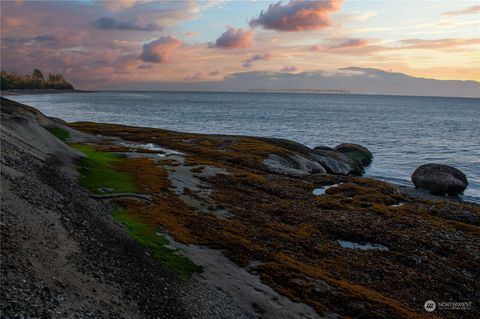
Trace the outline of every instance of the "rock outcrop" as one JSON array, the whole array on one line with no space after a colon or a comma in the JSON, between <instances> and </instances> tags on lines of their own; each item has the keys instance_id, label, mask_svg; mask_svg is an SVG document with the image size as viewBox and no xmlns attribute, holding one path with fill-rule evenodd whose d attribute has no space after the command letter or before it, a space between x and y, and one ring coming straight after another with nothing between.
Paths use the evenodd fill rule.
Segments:
<instances>
[{"instance_id":1,"label":"rock outcrop","mask_svg":"<svg viewBox=\"0 0 480 319\"><path fill-rule=\"evenodd\" d=\"M290 155L280 156L276 154L270 154L263 162L271 171L282 174L302 175L311 174L356 175L362 175L364 171L364 166L370 164L373 157L369 150L360 145L354 144L341 144L334 149L327 146L317 146L312 150L303 145L291 141L270 139L268 141L287 149L296 155Z\"/></svg>"},{"instance_id":2,"label":"rock outcrop","mask_svg":"<svg viewBox=\"0 0 480 319\"><path fill-rule=\"evenodd\" d=\"M350 158L346 155L335 150L316 149L312 155L312 156L317 162L323 166L328 173L338 175L361 175L363 172L363 166L358 162Z\"/></svg>"},{"instance_id":3,"label":"rock outcrop","mask_svg":"<svg viewBox=\"0 0 480 319\"><path fill-rule=\"evenodd\" d=\"M428 191L432 194L439 195L457 195L463 192L468 185L467 178L463 172L453 167L445 165L431 163L429 164L425 164L417 168L412 175L412 181L416 188L420 188Z\"/></svg>"},{"instance_id":4,"label":"rock outcrop","mask_svg":"<svg viewBox=\"0 0 480 319\"><path fill-rule=\"evenodd\" d=\"M346 155L352 159L359 161L363 166L367 166L372 163L373 157L373 156L371 152L366 148L362 146L357 144L347 143L343 143L335 147L335 151L336 150Z\"/></svg>"},{"instance_id":5,"label":"rock outcrop","mask_svg":"<svg viewBox=\"0 0 480 319\"><path fill-rule=\"evenodd\" d=\"M263 163L272 171L279 174L296 175L298 176L310 174L326 174L327 172L321 164L316 161L308 159L304 157L298 155L294 156L287 156L287 158L282 157L276 154L270 154L267 159L265 159Z\"/></svg>"}]
</instances>

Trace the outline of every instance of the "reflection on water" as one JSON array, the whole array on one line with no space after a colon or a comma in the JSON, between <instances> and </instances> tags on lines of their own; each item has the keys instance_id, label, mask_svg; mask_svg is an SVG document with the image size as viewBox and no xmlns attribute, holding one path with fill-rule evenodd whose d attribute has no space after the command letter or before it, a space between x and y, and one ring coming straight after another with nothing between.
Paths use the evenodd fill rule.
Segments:
<instances>
[{"instance_id":1,"label":"reflection on water","mask_svg":"<svg viewBox=\"0 0 480 319\"><path fill-rule=\"evenodd\" d=\"M348 241L341 240L337 240L337 241L343 249L344 248L348 249L365 250L372 250L389 251L389 248L383 245L371 243L359 243Z\"/></svg>"},{"instance_id":2,"label":"reflection on water","mask_svg":"<svg viewBox=\"0 0 480 319\"><path fill-rule=\"evenodd\" d=\"M317 196L325 194L326 190L330 188L339 186L340 185L344 183L340 183L338 184L331 185L327 186L324 186L314 189L312 193Z\"/></svg>"}]
</instances>

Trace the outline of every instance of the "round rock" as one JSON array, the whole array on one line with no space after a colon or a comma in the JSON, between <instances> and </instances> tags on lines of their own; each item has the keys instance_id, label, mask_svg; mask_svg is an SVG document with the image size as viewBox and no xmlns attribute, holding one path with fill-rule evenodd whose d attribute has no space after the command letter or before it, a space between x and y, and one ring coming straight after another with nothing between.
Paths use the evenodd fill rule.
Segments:
<instances>
[{"instance_id":1,"label":"round rock","mask_svg":"<svg viewBox=\"0 0 480 319\"><path fill-rule=\"evenodd\" d=\"M373 155L372 154L367 148L357 144L347 143L342 143L335 147L335 151L336 150L342 153L343 153L351 158L360 162L363 166L367 166L371 163L373 159Z\"/></svg>"},{"instance_id":2,"label":"round rock","mask_svg":"<svg viewBox=\"0 0 480 319\"><path fill-rule=\"evenodd\" d=\"M412 176L412 181L416 188L420 188L428 191L432 194L439 195L457 195L463 192L468 185L467 178L463 172L453 167L440 164L429 163L422 165L415 170Z\"/></svg>"}]
</instances>

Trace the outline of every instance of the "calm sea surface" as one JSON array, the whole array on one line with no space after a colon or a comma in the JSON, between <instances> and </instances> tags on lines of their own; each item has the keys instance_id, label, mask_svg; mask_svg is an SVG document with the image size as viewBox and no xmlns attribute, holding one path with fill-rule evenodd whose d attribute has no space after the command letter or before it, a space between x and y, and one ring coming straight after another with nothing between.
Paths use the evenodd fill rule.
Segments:
<instances>
[{"instance_id":1,"label":"calm sea surface","mask_svg":"<svg viewBox=\"0 0 480 319\"><path fill-rule=\"evenodd\" d=\"M374 162L367 171L367 175L405 185L411 185L410 176L419 165L431 162L451 165L463 171L469 179L469 186L465 193L465 199L480 202L480 99L429 97L419 97L277 93L246 93L114 92L78 93L11 96L14 100L36 107L47 115L61 118L67 121L88 121L117 123L137 126L154 127L189 132L267 136L290 139L312 147L319 145L334 146L343 142L357 143L368 147L374 155Z\"/></svg>"}]
</instances>

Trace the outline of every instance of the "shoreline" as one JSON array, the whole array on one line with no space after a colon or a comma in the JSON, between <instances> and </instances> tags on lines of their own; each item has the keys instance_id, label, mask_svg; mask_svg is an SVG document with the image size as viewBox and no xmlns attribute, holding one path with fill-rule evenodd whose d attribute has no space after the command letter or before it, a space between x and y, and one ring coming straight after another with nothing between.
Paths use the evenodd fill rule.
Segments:
<instances>
[{"instance_id":1,"label":"shoreline","mask_svg":"<svg viewBox=\"0 0 480 319\"><path fill-rule=\"evenodd\" d=\"M242 93L265 94L300 94L331 95L344 95L353 96L357 95L364 96L377 96L400 97L427 98L473 99L480 100L480 96L451 96L429 95L412 95L404 94L406 95L390 94L382 94L346 92L321 92L299 91L266 91L244 90L240 91L228 90L224 91L216 90L205 91L185 90L113 90L109 89L91 90L79 90L76 89L72 90L5 90L0 92L0 96L27 95L45 94L66 93L100 93L104 92L113 93Z\"/></svg>"},{"instance_id":2,"label":"shoreline","mask_svg":"<svg viewBox=\"0 0 480 319\"><path fill-rule=\"evenodd\" d=\"M27 95L32 95L49 94L53 94L72 93L94 93L98 91L82 90L77 90L75 89L71 90L67 90L45 89L41 89L39 90L4 90L0 91L0 96L6 96Z\"/></svg>"},{"instance_id":3,"label":"shoreline","mask_svg":"<svg viewBox=\"0 0 480 319\"><path fill-rule=\"evenodd\" d=\"M137 93L245 93L274 94L278 93L293 94L304 94L327 95L344 95L353 96L357 95L364 96L380 96L403 97L428 98L442 98L465 99L480 99L480 96L451 96L429 95L409 95L387 94L359 93L352 92L348 93L341 93L309 92L291 92L269 91L254 91L244 90L240 91L228 90L224 91L214 90L209 91L181 90L120 90L101 89L93 92L114 92Z\"/></svg>"},{"instance_id":4,"label":"shoreline","mask_svg":"<svg viewBox=\"0 0 480 319\"><path fill-rule=\"evenodd\" d=\"M46 288L63 301L48 303L48 309L85 315L82 304L108 315L124 311L126 317L140 318L164 315L168 317L229 318L277 317L296 318L300 312L311 316L350 316L408 318L425 315L423 308L425 300L448 300L453 295L464 300L472 300L479 287L475 280L480 274L475 264L480 258L480 206L439 197L427 198L389 183L354 175L354 166L348 176L328 173L324 169L334 158L316 158L310 148L288 140L241 136L195 134L111 124L86 122L68 123L49 117L30 107L2 98L2 199L2 234L2 260L9 260L9 267L1 267L6 279L6 303L16 310L14 300L22 300L17 291L42 299ZM46 265L52 260L59 260L54 266L29 268L17 265ZM457 314L448 310L436 313L443 318L452 318ZM88 280L89 284L71 281L71 273ZM25 309L42 309L41 302L30 307L16 303ZM466 318L474 317L475 309L464 313ZM70 260L72 267L64 269L64 260ZM258 298L260 291L273 298ZM23 247L36 247L37 255ZM31 239L21 233L36 234ZM34 285L23 286L22 279ZM313 195L318 187L324 191Z\"/></svg>"},{"instance_id":5,"label":"shoreline","mask_svg":"<svg viewBox=\"0 0 480 319\"><path fill-rule=\"evenodd\" d=\"M393 183L397 183L396 176L397 171L401 176L400 180L398 184L412 186L410 176L418 165L422 163L426 163L433 160L443 164L452 165L459 168L472 177L471 182L465 193L464 201L480 203L480 190L479 177L472 162L460 156L456 159L456 153L461 154L461 149L456 146L447 147L444 155L440 154L434 159L430 158L426 155L435 151L434 146L424 150L420 147L413 144L411 152L407 153L411 155L402 154L401 149L394 147L388 149L384 139L375 137L371 136L359 140L371 145L383 145L383 150L375 149L379 156L372 166L372 177L387 181ZM62 106L58 105L58 111L56 111L56 106L51 104L51 100L40 97L32 99L25 95L25 99L18 98L18 100L30 101L32 103L39 100L38 107L48 107L48 111L54 115L58 112L63 116L67 116L69 121L87 118L81 114L81 110L77 113L76 109L68 102L85 101L81 103L89 103L94 106L96 100L95 96L101 97L103 94L94 94L90 97L73 96L63 98L59 97L54 99L61 103L66 102L65 106L68 111L62 110ZM171 116L161 122L163 118L158 118L156 110L152 108L146 108L145 112L141 107L132 110L136 117L120 116L116 116L115 120L118 124L135 125L142 125L141 121L132 120L132 118L138 118L145 117L145 121L143 126L157 127L160 126L169 126L175 122L175 117ZM315 136L321 136L325 133L331 142L333 137L329 135L328 130L324 133L322 129L315 130L309 129L307 134L303 135L307 138L302 138L302 135L295 134L296 129L291 122L290 124L292 128L278 134L288 138L292 138L311 147L315 146ZM186 125L172 125L172 130L178 131L184 129L190 132L196 132L200 133L204 131L218 132L229 135L228 130L219 128L215 125L210 127L205 125L207 118L201 116L198 124L187 124L196 116L185 115L189 118ZM183 96L179 94L171 98L167 95L163 96L160 93L157 97L152 94L139 97L122 97L120 100L119 111L124 115L126 108L122 107L123 101L142 104L149 105L158 100L160 102L163 100L175 101ZM95 121L108 121L103 115L106 108L97 109L92 107L92 115L88 117ZM206 103L211 99L207 96L203 97L194 95L191 97L187 96L189 101L197 99ZM107 91L112 93L108 93L102 96L107 105L110 98L105 96L109 96L116 91ZM474 155L479 152L473 147L468 149L468 154ZM261 131L252 126L252 134L262 135ZM248 134L249 129L237 130L239 134ZM227 102L236 98L225 96ZM254 115L261 108L257 108L251 111ZM126 91L126 95L140 91ZM398 129L389 129L390 132L401 131ZM149 115L152 114L151 119L146 118L145 114ZM336 119L328 121L331 123L337 123ZM410 139L413 142L412 136L407 136L406 140ZM113 109L113 105L109 105L107 109ZM250 128L247 123L242 127ZM391 154L399 155L395 159ZM268 129L268 133L263 134L269 134L273 131ZM338 143L342 141L333 139ZM340 126L342 120L338 120ZM160 125L156 121L164 124ZM68 114L71 110L72 115ZM275 129L278 124L273 126ZM166 108L170 110L175 108ZM441 152L442 148L437 150ZM357 141L360 139L355 137ZM405 150L404 144L403 149Z\"/></svg>"}]
</instances>

